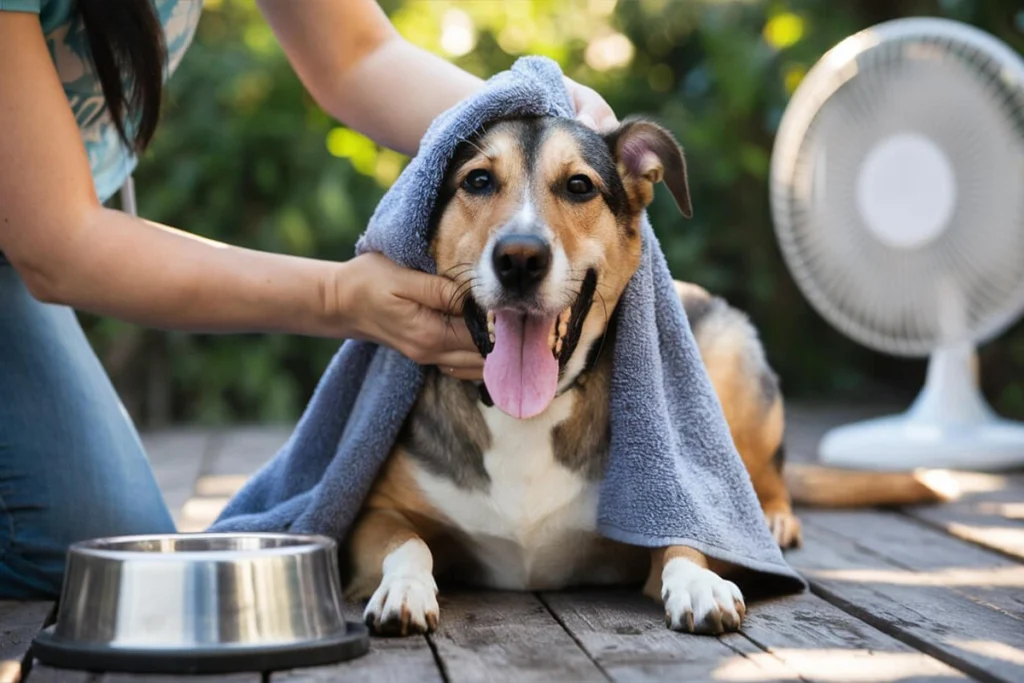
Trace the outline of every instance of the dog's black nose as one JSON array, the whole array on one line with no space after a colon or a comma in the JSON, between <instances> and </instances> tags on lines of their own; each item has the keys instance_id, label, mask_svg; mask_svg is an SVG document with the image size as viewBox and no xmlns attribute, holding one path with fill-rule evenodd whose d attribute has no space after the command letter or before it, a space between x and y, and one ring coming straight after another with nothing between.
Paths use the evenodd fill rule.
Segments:
<instances>
[{"instance_id":1,"label":"dog's black nose","mask_svg":"<svg viewBox=\"0 0 1024 683\"><path fill-rule=\"evenodd\" d=\"M493 266L498 279L502 286L517 293L524 294L539 284L551 269L551 249L547 241L539 236L531 235L508 235L496 241L493 252Z\"/></svg>"}]
</instances>

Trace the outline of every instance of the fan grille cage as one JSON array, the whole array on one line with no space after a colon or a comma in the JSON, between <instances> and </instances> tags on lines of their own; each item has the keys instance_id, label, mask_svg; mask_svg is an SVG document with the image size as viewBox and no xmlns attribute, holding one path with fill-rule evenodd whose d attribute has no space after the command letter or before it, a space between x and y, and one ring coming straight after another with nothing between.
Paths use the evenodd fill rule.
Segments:
<instances>
[{"instance_id":1,"label":"fan grille cage","mask_svg":"<svg viewBox=\"0 0 1024 683\"><path fill-rule=\"evenodd\" d=\"M1017 55L978 30L945 20L900 20L864 31L839 44L814 67L794 95L781 124L772 159L771 198L774 222L782 254L802 291L821 314L844 333L870 347L897 355L924 356L943 343L988 340L1014 321L1024 309L1024 66ZM870 231L857 205L856 178L867 154L878 141L906 132L924 136L938 143L955 173L956 202L946 228L933 241L912 250L889 247Z\"/></svg>"}]
</instances>

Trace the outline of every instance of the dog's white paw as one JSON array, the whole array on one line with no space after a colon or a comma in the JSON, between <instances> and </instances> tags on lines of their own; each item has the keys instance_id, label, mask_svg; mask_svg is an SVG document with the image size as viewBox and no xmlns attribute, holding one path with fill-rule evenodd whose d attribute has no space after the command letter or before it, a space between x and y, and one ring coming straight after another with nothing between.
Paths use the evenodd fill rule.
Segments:
<instances>
[{"instance_id":1,"label":"dog's white paw","mask_svg":"<svg viewBox=\"0 0 1024 683\"><path fill-rule=\"evenodd\" d=\"M436 583L431 575L385 575L380 585L371 597L364 611L364 622L378 635L406 635L430 632L436 629L439 616L439 608L436 596L437 592Z\"/></svg>"},{"instance_id":2,"label":"dog's white paw","mask_svg":"<svg viewBox=\"0 0 1024 683\"><path fill-rule=\"evenodd\" d=\"M739 589L733 582L723 579L713 572L703 568L684 558L674 558L667 563L662 574L662 598L665 610L666 625L673 630L695 633L716 634L739 630L745 613L745 602Z\"/></svg>"},{"instance_id":3,"label":"dog's white paw","mask_svg":"<svg viewBox=\"0 0 1024 683\"><path fill-rule=\"evenodd\" d=\"M383 576L380 584L372 595L364 611L364 621L375 633L383 635L408 635L414 633L423 633L435 630L438 622L439 608L437 600L437 586L432 573L432 556L426 544L421 539L411 539L394 550L385 557L382 564Z\"/></svg>"}]
</instances>

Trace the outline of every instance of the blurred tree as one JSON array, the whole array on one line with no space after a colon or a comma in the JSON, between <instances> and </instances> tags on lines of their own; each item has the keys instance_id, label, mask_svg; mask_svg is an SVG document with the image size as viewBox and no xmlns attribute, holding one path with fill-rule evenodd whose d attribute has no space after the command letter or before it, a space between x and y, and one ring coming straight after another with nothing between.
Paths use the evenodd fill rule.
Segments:
<instances>
[{"instance_id":1,"label":"blurred tree","mask_svg":"<svg viewBox=\"0 0 1024 683\"><path fill-rule=\"evenodd\" d=\"M542 54L557 60L570 76L601 91L619 114L651 114L675 132L687 151L696 213L693 221L682 221L664 192L658 194L650 213L674 273L724 294L752 314L789 396L907 400L920 385L924 364L874 354L837 333L808 306L783 264L773 235L766 189L771 143L785 104L809 67L830 47L853 32L885 20L908 15L946 16L980 26L1021 51L1024 47L1024 12L1018 0L856 0L840 3L817 0L526 0L459 2L444 0L382 0L382 4L405 37L483 77L508 67L521 54ZM253 4L247 0L207 0L195 43L170 84L169 104L154 145L137 174L140 210L148 217L204 235L255 248L346 260L381 195L402 169L404 158L329 120L304 91ZM144 425L167 421L292 420L298 416L337 343L284 336L206 336L156 332L85 316L88 331L135 417ZM984 388L1002 412L1024 418L1024 323L983 348Z\"/></svg>"}]
</instances>

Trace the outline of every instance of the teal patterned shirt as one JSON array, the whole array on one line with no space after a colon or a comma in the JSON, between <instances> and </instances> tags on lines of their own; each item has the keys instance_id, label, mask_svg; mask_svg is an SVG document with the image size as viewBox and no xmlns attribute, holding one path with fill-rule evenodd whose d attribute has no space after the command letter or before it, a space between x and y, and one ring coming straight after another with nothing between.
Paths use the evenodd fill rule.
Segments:
<instances>
[{"instance_id":1,"label":"teal patterned shirt","mask_svg":"<svg viewBox=\"0 0 1024 683\"><path fill-rule=\"evenodd\" d=\"M122 144L106 106L101 87L88 59L88 43L83 24L76 11L77 0L0 0L0 11L18 11L38 14L48 47L80 130L91 168L97 193L101 201L105 201L115 193L134 169L137 161L133 153ZM168 53L168 76L177 67L192 39L202 10L202 0L152 0L165 34Z\"/></svg>"}]
</instances>

